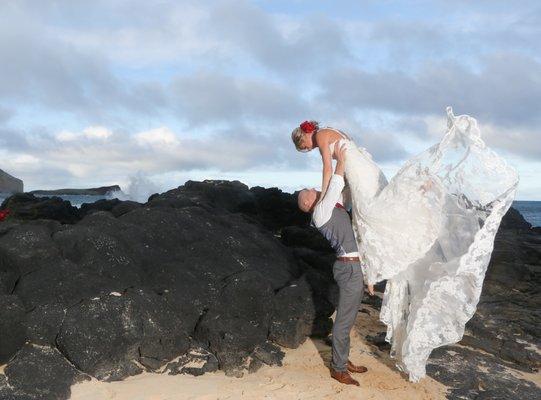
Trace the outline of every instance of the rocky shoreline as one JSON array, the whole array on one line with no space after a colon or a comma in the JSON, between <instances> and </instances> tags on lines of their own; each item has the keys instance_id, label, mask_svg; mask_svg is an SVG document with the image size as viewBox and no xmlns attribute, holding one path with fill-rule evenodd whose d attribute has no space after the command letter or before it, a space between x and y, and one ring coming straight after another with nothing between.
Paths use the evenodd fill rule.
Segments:
<instances>
[{"instance_id":1,"label":"rocky shoreline","mask_svg":"<svg viewBox=\"0 0 541 400\"><path fill-rule=\"evenodd\" d=\"M78 209L57 197L45 198L22 192L4 200L0 208L10 208L10 216L0 224L0 364L6 364L0 379L0 399L68 399L71 385L94 377L104 381L120 380L144 371L198 374L222 369L229 376L241 376L267 365L281 365L284 348L297 348L309 337L325 338L330 332L337 292L330 268L334 257L324 239L307 225L308 216L297 211L295 197L276 189L250 188L237 181L188 182L184 186L150 197L145 204L115 199L85 204ZM539 285L541 278L541 234L512 209L501 224L477 313L469 323L461 344L437 349L431 358L428 374L451 388L449 399L539 398L541 390L531 382L515 377L509 370L532 372L539 369L540 326ZM365 337L383 357L386 345L379 332ZM378 311L378 300L365 295L366 306Z\"/></svg>"}]
</instances>

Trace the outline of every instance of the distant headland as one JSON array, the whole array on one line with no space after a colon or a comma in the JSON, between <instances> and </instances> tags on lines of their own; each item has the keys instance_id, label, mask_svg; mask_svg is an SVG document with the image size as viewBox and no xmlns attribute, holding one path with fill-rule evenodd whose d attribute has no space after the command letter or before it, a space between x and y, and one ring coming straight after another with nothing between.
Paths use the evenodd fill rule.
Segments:
<instances>
[{"instance_id":1,"label":"distant headland","mask_svg":"<svg viewBox=\"0 0 541 400\"><path fill-rule=\"evenodd\" d=\"M36 195L97 195L105 195L111 192L122 190L119 185L113 185L111 186L105 186L96 188L80 189L72 189L68 188L64 189L46 190L35 190L28 192Z\"/></svg>"}]
</instances>

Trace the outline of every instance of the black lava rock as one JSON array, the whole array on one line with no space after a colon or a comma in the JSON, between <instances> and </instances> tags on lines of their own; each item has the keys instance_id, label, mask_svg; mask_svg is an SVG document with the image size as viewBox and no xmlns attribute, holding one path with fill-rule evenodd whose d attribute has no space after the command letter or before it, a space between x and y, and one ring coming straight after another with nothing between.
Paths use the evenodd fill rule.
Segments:
<instances>
[{"instance_id":1,"label":"black lava rock","mask_svg":"<svg viewBox=\"0 0 541 400\"><path fill-rule=\"evenodd\" d=\"M29 312L26 315L26 324L27 328L26 337L28 341L35 344L52 346L56 346L56 338L58 334L67 310L66 306L61 303L51 303L39 304Z\"/></svg>"},{"instance_id":2,"label":"black lava rock","mask_svg":"<svg viewBox=\"0 0 541 400\"><path fill-rule=\"evenodd\" d=\"M50 197L38 197L29 193L17 193L5 199L0 207L0 209L6 208L10 209L10 216L22 220L49 219L55 220L64 223L76 223L80 218L80 214L78 209L72 206L70 202L61 198L56 196Z\"/></svg>"},{"instance_id":3,"label":"black lava rock","mask_svg":"<svg viewBox=\"0 0 541 400\"><path fill-rule=\"evenodd\" d=\"M82 217L96 211L112 211L113 208L123 202L115 197L114 199L101 199L91 203L85 203L81 204L80 209L80 213Z\"/></svg>"},{"instance_id":4,"label":"black lava rock","mask_svg":"<svg viewBox=\"0 0 541 400\"><path fill-rule=\"evenodd\" d=\"M126 287L120 282L116 282L112 279L100 276L84 268L77 264L65 259L58 259L57 261L51 262L36 271L27 274L20 278L14 291L22 300L26 311L30 311L40 305L44 305L50 303L60 303L67 307L74 305L83 300L111 292L122 290Z\"/></svg>"},{"instance_id":5,"label":"black lava rock","mask_svg":"<svg viewBox=\"0 0 541 400\"><path fill-rule=\"evenodd\" d=\"M5 374L10 385L13 387L12 394L14 398L25 398L51 400L69 399L71 393L70 386L75 383L90 379L90 377L76 370L55 348L38 346L27 344L19 351L15 357L7 366L5 370Z\"/></svg>"},{"instance_id":6,"label":"black lava rock","mask_svg":"<svg viewBox=\"0 0 541 400\"><path fill-rule=\"evenodd\" d=\"M532 228L532 225L528 222L527 222L519 211L512 207L510 207L508 211L502 219L500 226L503 229L511 229L528 230Z\"/></svg>"},{"instance_id":7,"label":"black lava rock","mask_svg":"<svg viewBox=\"0 0 541 400\"><path fill-rule=\"evenodd\" d=\"M315 228L307 225L303 226L286 226L281 231L281 237L282 241L286 246L293 247L304 247L318 252L333 253L334 252L329 243L319 231Z\"/></svg>"},{"instance_id":8,"label":"black lava rock","mask_svg":"<svg viewBox=\"0 0 541 400\"><path fill-rule=\"evenodd\" d=\"M533 400L541 398L541 389L531 382L518 378L508 371L506 367L497 361L498 359L482 352L460 346L446 346L433 351L427 365L427 374L451 388L447 398L451 400L466 399L511 399L516 398Z\"/></svg>"},{"instance_id":9,"label":"black lava rock","mask_svg":"<svg viewBox=\"0 0 541 400\"><path fill-rule=\"evenodd\" d=\"M4 364L22 347L25 342L26 328L25 314L22 302L16 295L0 295L0 364Z\"/></svg>"},{"instance_id":10,"label":"black lava rock","mask_svg":"<svg viewBox=\"0 0 541 400\"><path fill-rule=\"evenodd\" d=\"M312 291L305 277L293 282L279 291L274 298L274 311L269 336L272 341L282 346L290 348L295 348L304 342L307 337L311 334L316 316L316 311L312 297Z\"/></svg>"},{"instance_id":11,"label":"black lava rock","mask_svg":"<svg viewBox=\"0 0 541 400\"><path fill-rule=\"evenodd\" d=\"M114 292L110 294L86 300L69 309L65 317L56 341L58 348L77 368L94 376L101 380L110 381L118 380L142 372L141 364L149 370L154 370L188 349L189 344L187 332L183 328L181 316L175 313L161 296L144 289L130 289L123 293Z\"/></svg>"},{"instance_id":12,"label":"black lava rock","mask_svg":"<svg viewBox=\"0 0 541 400\"><path fill-rule=\"evenodd\" d=\"M16 272L20 275L25 275L39 269L44 265L60 258L60 252L52 238L53 231L50 226L34 221L30 223L26 223L12 227L8 232L1 236L0 245L0 259L3 259L4 268L8 268Z\"/></svg>"},{"instance_id":13,"label":"black lava rock","mask_svg":"<svg viewBox=\"0 0 541 400\"><path fill-rule=\"evenodd\" d=\"M274 295L271 285L256 271L248 271L234 274L224 279L220 295L220 301L204 314L197 325L195 332L196 340L206 343L211 351L216 354L221 368L227 373L238 370L246 363L248 357L255 347L263 343L267 340L272 313L272 300Z\"/></svg>"}]
</instances>

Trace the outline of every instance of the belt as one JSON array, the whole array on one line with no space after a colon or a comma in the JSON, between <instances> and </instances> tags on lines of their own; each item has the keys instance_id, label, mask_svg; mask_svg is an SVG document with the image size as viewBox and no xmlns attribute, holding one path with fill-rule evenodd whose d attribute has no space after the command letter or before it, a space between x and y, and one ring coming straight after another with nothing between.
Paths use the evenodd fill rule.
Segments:
<instances>
[{"instance_id":1,"label":"belt","mask_svg":"<svg viewBox=\"0 0 541 400\"><path fill-rule=\"evenodd\" d=\"M360 259L357 255L357 257L337 257L337 260L342 261L360 261Z\"/></svg>"}]
</instances>

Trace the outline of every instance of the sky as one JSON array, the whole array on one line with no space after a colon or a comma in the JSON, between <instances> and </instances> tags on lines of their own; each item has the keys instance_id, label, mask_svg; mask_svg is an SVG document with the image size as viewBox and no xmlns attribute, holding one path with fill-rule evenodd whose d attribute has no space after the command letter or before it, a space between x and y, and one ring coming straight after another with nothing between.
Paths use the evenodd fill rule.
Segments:
<instances>
[{"instance_id":1,"label":"sky","mask_svg":"<svg viewBox=\"0 0 541 400\"><path fill-rule=\"evenodd\" d=\"M16 0L0 2L0 168L24 181L26 190L104 186L118 184L125 189L138 175L160 192L182 185L186 180L237 179L250 186L279 187L286 191L321 186L321 162L318 152L297 153L290 139L291 130L309 118L345 131L372 154L387 176L392 177L406 160L438 142L446 131L445 106L451 105L456 115L469 114L478 120L484 142L518 170L521 178L517 200L541 200L541 4L537 1L375 1L225 0L221 1L99 0Z\"/></svg>"}]
</instances>

